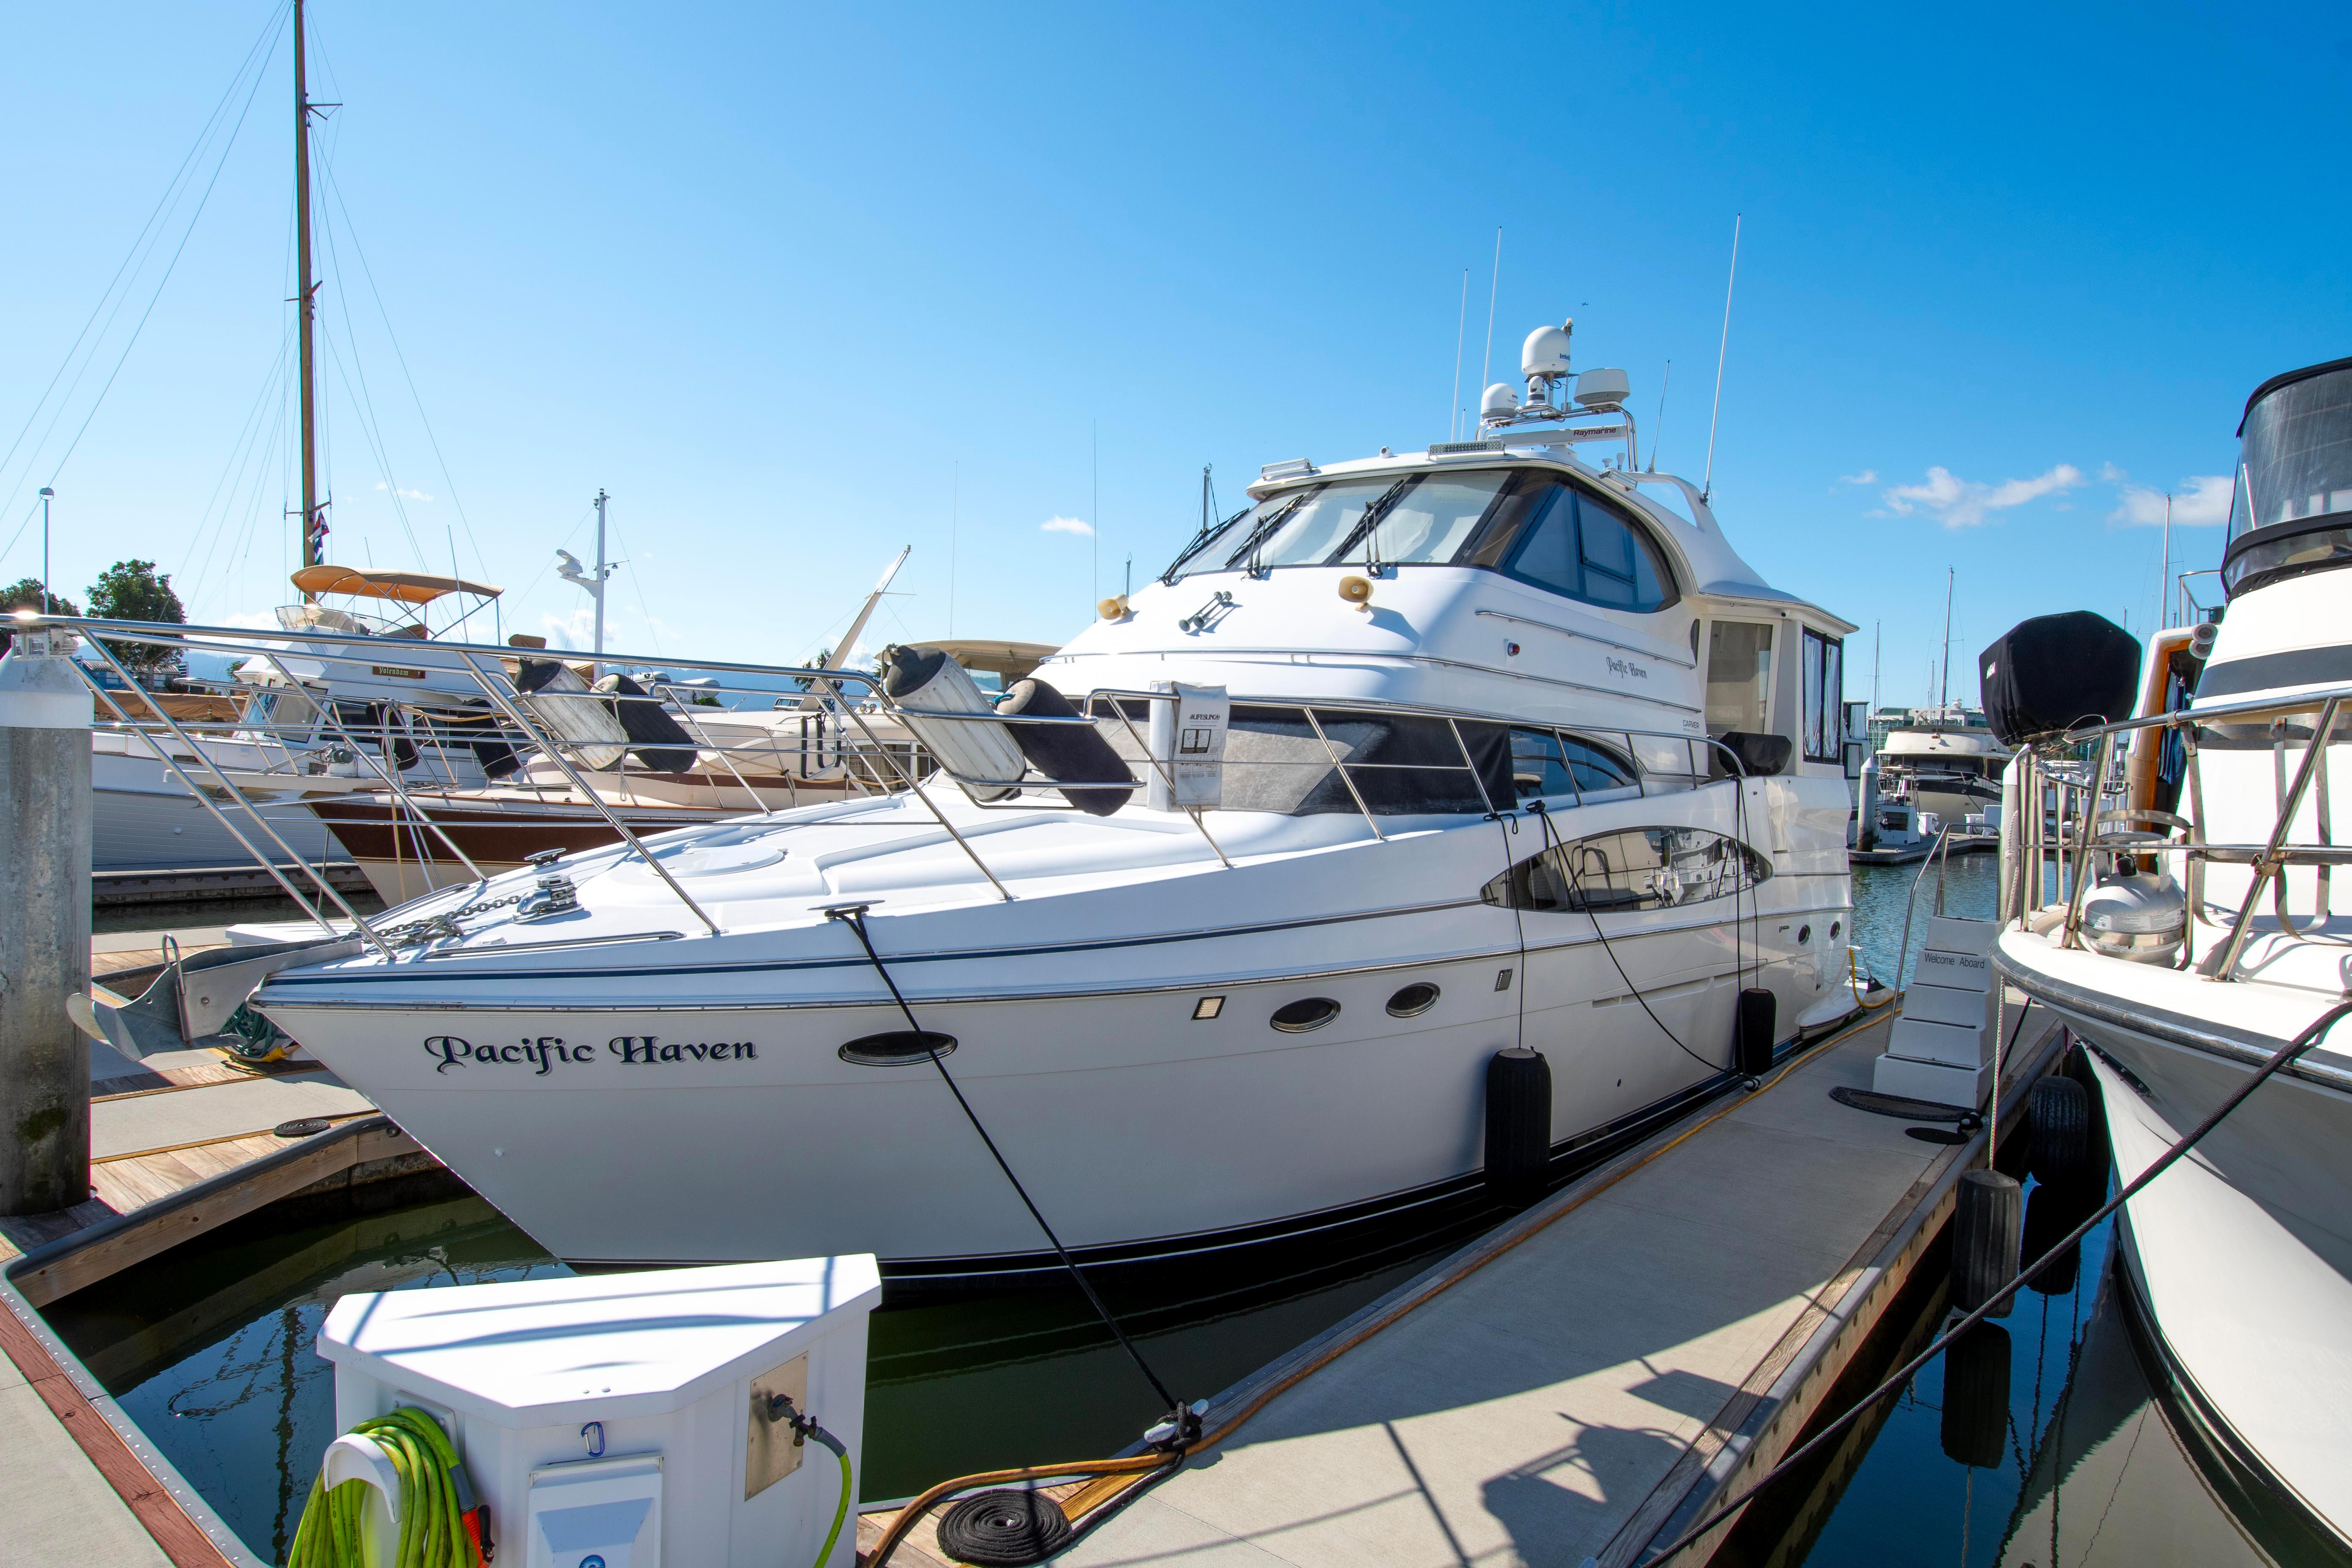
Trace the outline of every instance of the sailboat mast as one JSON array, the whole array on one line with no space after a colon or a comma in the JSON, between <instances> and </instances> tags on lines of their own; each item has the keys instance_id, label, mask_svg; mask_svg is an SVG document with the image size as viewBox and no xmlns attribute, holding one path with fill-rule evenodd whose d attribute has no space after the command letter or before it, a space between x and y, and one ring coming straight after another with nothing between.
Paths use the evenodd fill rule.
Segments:
<instances>
[{"instance_id":1,"label":"sailboat mast","mask_svg":"<svg viewBox=\"0 0 2352 1568\"><path fill-rule=\"evenodd\" d=\"M1941 651L1939 655L1940 683L1938 710L1948 707L1948 658L1955 569L1948 567L1948 589L1947 610Z\"/></svg>"},{"instance_id":2,"label":"sailboat mast","mask_svg":"<svg viewBox=\"0 0 2352 1568\"><path fill-rule=\"evenodd\" d=\"M300 479L302 518L301 562L305 567L321 563L324 530L317 491L314 342L315 283L312 279L310 179L308 132L311 106L307 97L304 0L292 0L294 79L297 117L296 171L299 326Z\"/></svg>"}]
</instances>

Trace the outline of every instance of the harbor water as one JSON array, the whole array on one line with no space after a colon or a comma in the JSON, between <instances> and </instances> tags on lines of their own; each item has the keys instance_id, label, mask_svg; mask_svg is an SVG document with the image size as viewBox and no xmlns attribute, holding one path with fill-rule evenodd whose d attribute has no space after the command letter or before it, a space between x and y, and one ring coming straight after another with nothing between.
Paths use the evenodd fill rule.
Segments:
<instances>
[{"instance_id":1,"label":"harbor water","mask_svg":"<svg viewBox=\"0 0 2352 1568\"><path fill-rule=\"evenodd\" d=\"M2085 1241L2071 1278L2042 1279L2003 1323L2011 1370L2005 1392L1970 1381L1966 1397L2004 1407L1972 1418L2000 1439L1965 1466L1946 1452L1952 1394L1939 1359L1815 1464L1779 1483L1745 1521L1721 1562L1868 1565L1900 1561L2011 1565L2146 1562L2148 1542L2195 1542L2200 1563L2328 1561L2200 1448L2128 1318L2105 1226ZM565 1268L451 1177L430 1174L362 1194L365 1209L251 1217L57 1303L47 1315L75 1352L257 1556L281 1563L333 1425L332 1369L313 1349L325 1311L343 1294L553 1275ZM1105 1455L1129 1444L1159 1414L1151 1394L1072 1287L885 1304L872 1321L862 1498L870 1502L908 1496L943 1478L992 1467ZM1322 1259L1295 1279L1189 1279L1177 1298L1112 1286L1108 1300L1164 1379L1191 1394L1222 1389L1442 1258L1464 1238L1439 1235L1348 1266ZM1904 911L1916 894L1910 963L1940 884L1947 912L1982 917L1993 912L1994 858L1972 855L1942 868L1856 868L1856 946L1872 974L1892 977L1903 954ZM1944 1321L1939 1269L1927 1268L1863 1362L1883 1374L1934 1336Z\"/></svg>"}]
</instances>

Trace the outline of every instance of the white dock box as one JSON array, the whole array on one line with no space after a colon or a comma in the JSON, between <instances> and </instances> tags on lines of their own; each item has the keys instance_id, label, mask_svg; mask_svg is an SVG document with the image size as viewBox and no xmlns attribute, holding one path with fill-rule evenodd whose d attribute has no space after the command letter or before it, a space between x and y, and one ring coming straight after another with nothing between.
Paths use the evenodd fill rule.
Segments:
<instances>
[{"instance_id":1,"label":"white dock box","mask_svg":"<svg viewBox=\"0 0 2352 1568\"><path fill-rule=\"evenodd\" d=\"M841 1497L841 1467L815 1440L795 1447L792 1426L771 1418L779 1393L846 1446L854 1468L860 1457L868 1315L881 1294L876 1258L864 1255L349 1295L334 1305L320 1334L319 1352L335 1364L338 1431L406 1405L430 1411L448 1432L488 1516L500 1568L748 1568L814 1563ZM824 1568L848 1568L854 1560L855 1531L845 1524Z\"/></svg>"}]
</instances>

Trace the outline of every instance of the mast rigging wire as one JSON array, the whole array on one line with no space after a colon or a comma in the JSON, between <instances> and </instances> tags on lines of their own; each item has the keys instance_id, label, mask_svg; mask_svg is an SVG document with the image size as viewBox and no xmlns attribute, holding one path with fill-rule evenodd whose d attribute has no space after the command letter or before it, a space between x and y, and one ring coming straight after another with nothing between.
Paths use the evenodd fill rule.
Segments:
<instances>
[{"instance_id":1,"label":"mast rigging wire","mask_svg":"<svg viewBox=\"0 0 2352 1568\"><path fill-rule=\"evenodd\" d=\"M152 249L147 244L149 235L170 206L175 205L186 174L212 137L221 116L234 98L236 84L253 65L255 54L266 44L269 46L268 57L274 57L274 44L278 20L285 11L287 0L283 0L273 12L244 59L233 74L230 82L201 129L178 169L174 172L113 276L110 279L51 379L28 413L25 423L5 454L0 454L0 473L12 461L59 379L63 377L101 312L108 310L107 302L144 249ZM110 326L123 301L119 299L108 315L107 325ZM77 372L74 384L79 384L80 373ZM66 395L69 399L72 389L70 385ZM100 336L103 337L105 329L101 327Z\"/></svg>"},{"instance_id":2,"label":"mast rigging wire","mask_svg":"<svg viewBox=\"0 0 2352 1568\"><path fill-rule=\"evenodd\" d=\"M265 73L257 71L236 121L223 144L220 155L163 272L124 346L68 445L51 468L47 483L53 485L87 432L140 338L180 260L233 150ZM78 371L64 397L59 399L57 409L36 447L36 453L45 446L69 402L73 388L79 384L82 373ZM30 474L32 464L29 457L24 473L20 475L5 501L0 501L0 510L4 512ZM108 315L107 329L110 327L122 304L129 298L126 290ZM89 361L85 359L83 370L87 371ZM34 417L37 416L38 407L37 404ZM101 338L107 328L100 328Z\"/></svg>"},{"instance_id":3,"label":"mast rigging wire","mask_svg":"<svg viewBox=\"0 0 2352 1568\"><path fill-rule=\"evenodd\" d=\"M1171 1414L1181 1414L1182 1408L1125 1332L1005 1160L919 1025L870 939L864 921L866 905L829 908L824 913L852 930L905 1019L969 1121L1077 1286L1122 1348Z\"/></svg>"}]
</instances>

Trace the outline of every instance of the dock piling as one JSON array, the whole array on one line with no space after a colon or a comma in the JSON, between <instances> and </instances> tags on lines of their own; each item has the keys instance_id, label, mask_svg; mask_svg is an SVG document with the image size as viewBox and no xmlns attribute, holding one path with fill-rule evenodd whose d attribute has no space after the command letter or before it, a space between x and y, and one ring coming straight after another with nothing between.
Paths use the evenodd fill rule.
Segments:
<instances>
[{"instance_id":1,"label":"dock piling","mask_svg":"<svg viewBox=\"0 0 2352 1568\"><path fill-rule=\"evenodd\" d=\"M0 665L0 1215L44 1214L81 1203L89 1197L89 1047L67 1013L67 997L87 988L89 951L91 823L91 697L85 680L68 665L75 638L64 630L17 630Z\"/></svg>"}]
</instances>

